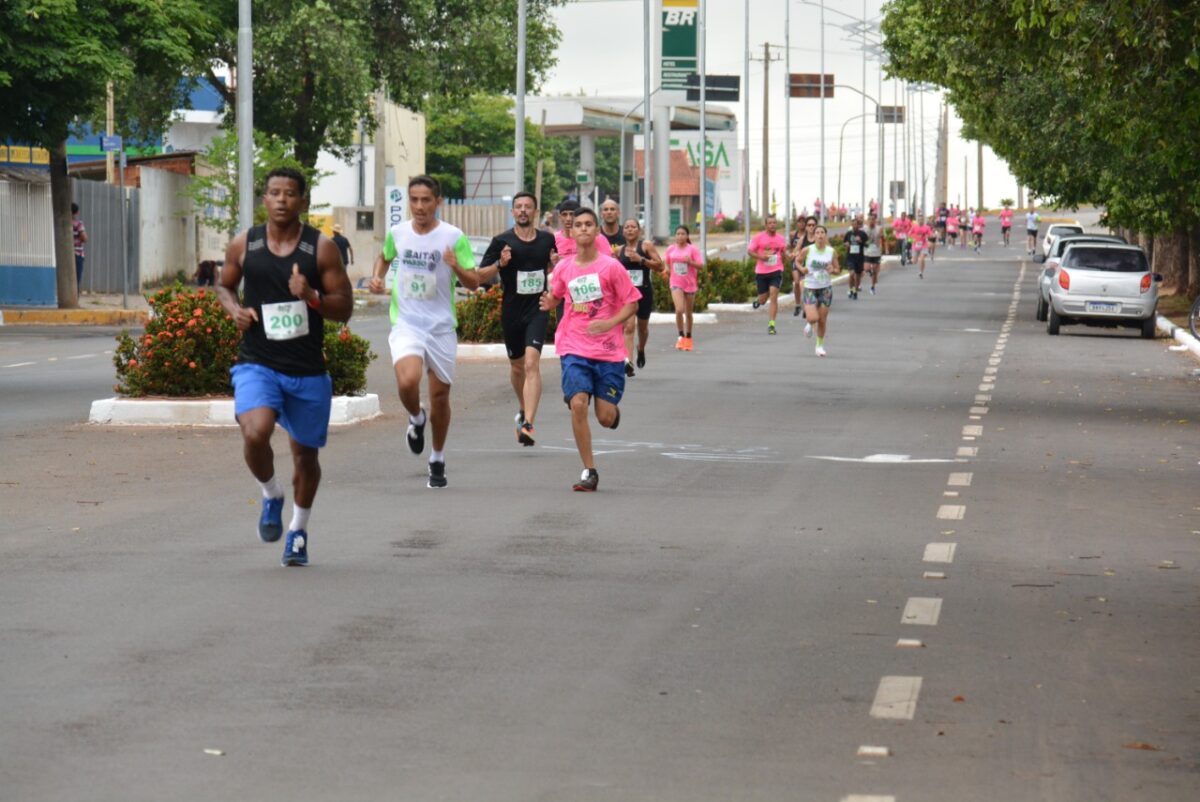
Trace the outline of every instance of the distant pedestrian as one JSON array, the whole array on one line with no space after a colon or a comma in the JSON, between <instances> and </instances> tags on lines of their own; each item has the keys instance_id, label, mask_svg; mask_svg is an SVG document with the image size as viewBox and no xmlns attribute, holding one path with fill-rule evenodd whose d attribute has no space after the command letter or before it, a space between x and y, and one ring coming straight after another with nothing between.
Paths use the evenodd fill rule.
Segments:
<instances>
[{"instance_id":1,"label":"distant pedestrian","mask_svg":"<svg viewBox=\"0 0 1200 802\"><path fill-rule=\"evenodd\" d=\"M89 238L85 227L79 216L80 210L78 204L72 203L71 207L72 213L72 229L77 285L77 293L81 292L81 283L85 260L85 246Z\"/></svg>"},{"instance_id":2,"label":"distant pedestrian","mask_svg":"<svg viewBox=\"0 0 1200 802\"><path fill-rule=\"evenodd\" d=\"M212 260L204 260L199 263L194 278L197 286L202 287L215 285L217 263Z\"/></svg>"},{"instance_id":3,"label":"distant pedestrian","mask_svg":"<svg viewBox=\"0 0 1200 802\"><path fill-rule=\"evenodd\" d=\"M332 240L337 247L342 257L343 266L347 267L354 263L354 256L352 247L350 241L343 235L343 227L339 224L333 224L332 229L333 233Z\"/></svg>"}]
</instances>

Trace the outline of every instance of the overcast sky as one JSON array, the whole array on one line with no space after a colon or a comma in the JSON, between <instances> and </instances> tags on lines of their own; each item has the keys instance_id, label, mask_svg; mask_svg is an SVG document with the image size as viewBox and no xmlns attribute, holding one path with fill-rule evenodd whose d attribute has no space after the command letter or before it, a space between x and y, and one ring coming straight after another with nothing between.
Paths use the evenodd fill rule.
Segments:
<instances>
[{"instance_id":1,"label":"overcast sky","mask_svg":"<svg viewBox=\"0 0 1200 802\"><path fill-rule=\"evenodd\" d=\"M641 95L643 84L643 0L574 0L554 12L563 35L556 65L543 89L543 94ZM762 196L757 184L762 170L764 42L770 42L781 60L770 64L769 176L779 208L783 208L785 167L784 44L785 0L750 0L750 55L760 61L750 61L750 126L743 126L744 105L729 106L750 138L750 187L753 198ZM825 108L825 195L830 202L837 201L839 133L845 123L841 199L848 204L859 200L865 167L868 198L877 196L877 129L868 119L865 161L862 155L863 140L860 120L846 121L862 112L862 100L850 90L837 89ZM820 100L798 99L791 101L791 195L795 207L810 206L820 192ZM878 21L881 0L843 0L826 4L825 71L834 74L837 83L862 88L863 61L857 38L837 27L851 20L833 10ZM708 0L707 22L708 38L707 66L709 74L744 74L745 0ZM820 73L820 10L812 4L791 0L791 72ZM976 199L976 144L959 138L959 122L951 110L949 196L952 203L963 196L965 156L969 205ZM984 148L984 202L995 207L1001 198L1016 198L1016 182L1002 162ZM939 96L932 92L925 96L925 150L929 205L933 204L933 175ZM878 62L867 61L867 95L878 94ZM893 177L893 144L889 126L885 151L885 182ZM893 83L885 80L882 103L893 105ZM903 144L896 151L903 161ZM896 177L903 178L902 165Z\"/></svg>"}]
</instances>

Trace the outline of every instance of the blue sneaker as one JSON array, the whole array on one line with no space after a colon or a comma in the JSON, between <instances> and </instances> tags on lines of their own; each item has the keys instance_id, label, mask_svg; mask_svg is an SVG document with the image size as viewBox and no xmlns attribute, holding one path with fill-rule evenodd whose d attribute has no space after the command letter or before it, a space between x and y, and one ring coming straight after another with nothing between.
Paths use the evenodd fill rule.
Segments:
<instances>
[{"instance_id":1,"label":"blue sneaker","mask_svg":"<svg viewBox=\"0 0 1200 802\"><path fill-rule=\"evenodd\" d=\"M278 541L283 533L282 516L284 497L263 499L262 509L258 526L258 535L263 542L269 543Z\"/></svg>"},{"instance_id":2,"label":"blue sneaker","mask_svg":"<svg viewBox=\"0 0 1200 802\"><path fill-rule=\"evenodd\" d=\"M281 565L285 567L294 566L308 566L307 545L307 534L305 530L294 530L287 533L285 547L281 561Z\"/></svg>"}]
</instances>

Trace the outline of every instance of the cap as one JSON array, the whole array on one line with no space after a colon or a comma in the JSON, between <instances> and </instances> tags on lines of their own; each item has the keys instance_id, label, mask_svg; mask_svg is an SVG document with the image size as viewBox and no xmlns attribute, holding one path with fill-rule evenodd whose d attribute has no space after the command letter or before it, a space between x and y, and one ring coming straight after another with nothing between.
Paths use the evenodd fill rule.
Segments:
<instances>
[{"instance_id":1,"label":"cap","mask_svg":"<svg viewBox=\"0 0 1200 802\"><path fill-rule=\"evenodd\" d=\"M339 234L343 232L343 226L339 224L334 224L332 227L332 231Z\"/></svg>"}]
</instances>

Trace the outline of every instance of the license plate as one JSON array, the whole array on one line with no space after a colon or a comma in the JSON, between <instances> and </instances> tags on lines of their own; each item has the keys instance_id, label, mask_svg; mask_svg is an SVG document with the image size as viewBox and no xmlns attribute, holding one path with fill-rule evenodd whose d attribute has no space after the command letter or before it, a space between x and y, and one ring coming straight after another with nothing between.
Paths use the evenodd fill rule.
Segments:
<instances>
[{"instance_id":1,"label":"license plate","mask_svg":"<svg viewBox=\"0 0 1200 802\"><path fill-rule=\"evenodd\" d=\"M1087 302L1085 306L1087 312L1108 313L1112 313L1119 312L1121 304L1104 302Z\"/></svg>"}]
</instances>

